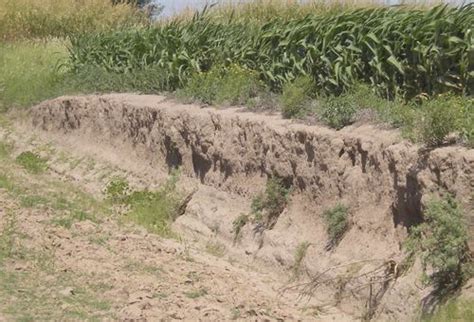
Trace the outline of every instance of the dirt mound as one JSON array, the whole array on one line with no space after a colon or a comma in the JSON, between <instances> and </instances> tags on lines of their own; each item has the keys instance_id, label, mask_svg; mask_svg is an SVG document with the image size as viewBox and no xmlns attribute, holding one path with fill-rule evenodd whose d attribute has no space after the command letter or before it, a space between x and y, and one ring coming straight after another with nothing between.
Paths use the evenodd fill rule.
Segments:
<instances>
[{"instance_id":1,"label":"dirt mound","mask_svg":"<svg viewBox=\"0 0 474 322\"><path fill-rule=\"evenodd\" d=\"M189 180L187 186L197 190L183 215L175 223L176 228L204 242L211 238L219 238L241 261L256 262L285 270L296 267L312 276L322 276L317 289L302 289L324 301L333 303L352 316L367 315L399 320L414 315L422 298L428 294L429 290L420 291L415 282L419 277L419 264L404 276L397 276L394 270L404 258L401 246L411 225L421 222L421 212L427 200L433 196L451 193L461 202L470 223L474 223L473 185L474 151L460 147L449 147L427 150L402 140L397 131L379 129L373 126L348 127L340 131L294 123L275 116L252 114L241 108L218 109L179 104L163 97L117 94L103 96L63 97L43 103L32 109L33 126L60 141L74 141L82 151L94 145L97 155L106 150L115 155L112 159L118 164L129 162L141 165L142 170L163 173L178 167ZM263 227L259 221L244 222L237 240L235 226L241 216L251 213L252 198L264 191L269 178L278 178L290 194L289 200L270 226ZM330 247L322 213L343 203L350 212L350 226L336 247ZM390 277L389 283L374 283L370 281ZM297 255L303 248L305 257L298 261ZM474 232L471 225L471 250Z\"/></svg>"}]
</instances>

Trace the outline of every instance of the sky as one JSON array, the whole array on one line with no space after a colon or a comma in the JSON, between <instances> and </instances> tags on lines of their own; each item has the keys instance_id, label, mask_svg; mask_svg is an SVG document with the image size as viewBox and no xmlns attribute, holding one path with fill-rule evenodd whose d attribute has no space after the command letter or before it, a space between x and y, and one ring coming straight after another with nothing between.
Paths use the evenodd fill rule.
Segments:
<instances>
[{"instance_id":1,"label":"sky","mask_svg":"<svg viewBox=\"0 0 474 322\"><path fill-rule=\"evenodd\" d=\"M162 14L164 16L170 16L182 10L187 7L197 8L201 8L207 3L212 3L219 2L219 0L155 0L165 6L164 10ZM380 0L385 2L388 4L397 4L402 0ZM447 0L447 2L463 2L463 0ZM467 2L473 2L474 0L467 0ZM252 1L248 0L246 1Z\"/></svg>"}]
</instances>

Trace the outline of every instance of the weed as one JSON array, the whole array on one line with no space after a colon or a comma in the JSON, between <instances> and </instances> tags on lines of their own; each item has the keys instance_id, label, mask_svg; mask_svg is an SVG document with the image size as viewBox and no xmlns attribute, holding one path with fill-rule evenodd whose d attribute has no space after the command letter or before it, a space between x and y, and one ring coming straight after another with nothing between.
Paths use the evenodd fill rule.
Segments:
<instances>
[{"instance_id":1,"label":"weed","mask_svg":"<svg viewBox=\"0 0 474 322\"><path fill-rule=\"evenodd\" d=\"M185 297L187 297L191 299L194 299L207 295L208 293L207 289L203 288L198 289L193 291L183 293L187 296Z\"/></svg>"},{"instance_id":2,"label":"weed","mask_svg":"<svg viewBox=\"0 0 474 322\"><path fill-rule=\"evenodd\" d=\"M176 190L176 183L179 177L175 172L159 191L150 191L146 190L140 191L132 191L129 186L128 182L122 179L115 179L108 184L106 188L106 193L113 202L122 204L128 207L127 217L153 232L163 236L174 236L169 226L171 222L175 220L182 202L182 198Z\"/></svg>"},{"instance_id":3,"label":"weed","mask_svg":"<svg viewBox=\"0 0 474 322\"><path fill-rule=\"evenodd\" d=\"M422 114L418 122L417 127L419 131L420 140L430 146L438 146L444 143L447 136L457 131L460 126L459 121L461 118L461 111L463 102L447 96L443 96L436 99L425 102L422 106Z\"/></svg>"},{"instance_id":4,"label":"weed","mask_svg":"<svg viewBox=\"0 0 474 322\"><path fill-rule=\"evenodd\" d=\"M33 174L39 174L44 172L47 168L48 167L45 159L43 159L37 155L30 151L26 151L17 156L16 161L16 162L24 168L29 172Z\"/></svg>"},{"instance_id":5,"label":"weed","mask_svg":"<svg viewBox=\"0 0 474 322\"><path fill-rule=\"evenodd\" d=\"M292 268L293 270L293 276L294 278L298 278L300 274L301 266L306 255L308 249L310 245L310 243L305 241L299 244L295 251L294 258L294 263Z\"/></svg>"},{"instance_id":6,"label":"weed","mask_svg":"<svg viewBox=\"0 0 474 322\"><path fill-rule=\"evenodd\" d=\"M214 256L218 257L222 257L225 255L226 249L224 244L217 242L213 242L209 241L206 245L206 252Z\"/></svg>"},{"instance_id":7,"label":"weed","mask_svg":"<svg viewBox=\"0 0 474 322\"><path fill-rule=\"evenodd\" d=\"M256 73L236 65L232 65L228 67L219 66L213 67L210 71L198 73L193 75L185 87L177 93L179 97L188 98L208 104L214 104L212 103L234 105L245 104L252 98L256 97L260 91L262 86L259 81Z\"/></svg>"},{"instance_id":8,"label":"weed","mask_svg":"<svg viewBox=\"0 0 474 322\"><path fill-rule=\"evenodd\" d=\"M146 264L142 262L132 260L128 260L124 267L124 269L125 269L132 272L137 272L143 274L148 274L158 278L160 278L163 272L163 270L159 267L152 265Z\"/></svg>"},{"instance_id":9,"label":"weed","mask_svg":"<svg viewBox=\"0 0 474 322\"><path fill-rule=\"evenodd\" d=\"M290 190L284 186L282 178L272 177L267 182L266 187L264 192L257 195L255 197L252 201L251 209L256 218L261 218L265 221L265 225L271 229L275 223L278 217L284 210L288 202L288 197Z\"/></svg>"},{"instance_id":10,"label":"weed","mask_svg":"<svg viewBox=\"0 0 474 322\"><path fill-rule=\"evenodd\" d=\"M125 179L121 178L116 178L112 180L111 180L106 187L105 192L106 196L113 202L117 203L118 202L122 202L126 200L130 193L130 189L129 184Z\"/></svg>"},{"instance_id":11,"label":"weed","mask_svg":"<svg viewBox=\"0 0 474 322\"><path fill-rule=\"evenodd\" d=\"M40 206L49 204L49 200L46 197L38 195L24 195L20 197L20 206L23 207L28 208L32 208Z\"/></svg>"},{"instance_id":12,"label":"weed","mask_svg":"<svg viewBox=\"0 0 474 322\"><path fill-rule=\"evenodd\" d=\"M467 243L468 239L467 227L465 222L463 213L457 202L453 197L449 195L442 199L433 199L428 203L424 212L424 218L425 222L417 226L411 228L410 235L406 243L406 247L410 253L420 252L423 266L425 271L429 268L434 272L429 276L425 276L425 281L433 284L440 289L446 290L447 289L456 288L472 276L473 272L473 267Z\"/></svg>"},{"instance_id":13,"label":"weed","mask_svg":"<svg viewBox=\"0 0 474 322\"><path fill-rule=\"evenodd\" d=\"M231 310L231 314L230 319L232 320L236 320L240 318L241 316L241 312L239 308L232 308Z\"/></svg>"},{"instance_id":14,"label":"weed","mask_svg":"<svg viewBox=\"0 0 474 322\"><path fill-rule=\"evenodd\" d=\"M106 245L109 239L109 236L94 235L94 236L89 237L89 242L97 245L102 246Z\"/></svg>"},{"instance_id":15,"label":"weed","mask_svg":"<svg viewBox=\"0 0 474 322\"><path fill-rule=\"evenodd\" d=\"M323 215L325 222L328 236L329 240L326 248L329 250L335 247L339 243L342 238L344 234L349 228L348 207L341 204L337 204L334 208L324 211Z\"/></svg>"},{"instance_id":16,"label":"weed","mask_svg":"<svg viewBox=\"0 0 474 322\"><path fill-rule=\"evenodd\" d=\"M240 214L233 222L233 227L232 231L234 234L234 242L235 242L240 238L242 229L247 223L248 221L248 216L243 214Z\"/></svg>"},{"instance_id":17,"label":"weed","mask_svg":"<svg viewBox=\"0 0 474 322\"><path fill-rule=\"evenodd\" d=\"M320 115L321 119L329 126L336 129L340 129L352 123L355 114L357 110L357 106L353 99L350 95L345 94L337 97L331 97L325 100L321 106Z\"/></svg>"},{"instance_id":18,"label":"weed","mask_svg":"<svg viewBox=\"0 0 474 322\"><path fill-rule=\"evenodd\" d=\"M12 148L12 146L11 145L0 141L0 159L6 159L10 155Z\"/></svg>"},{"instance_id":19,"label":"weed","mask_svg":"<svg viewBox=\"0 0 474 322\"><path fill-rule=\"evenodd\" d=\"M2 262L5 258L10 258L15 252L15 248L16 220L15 216L11 212L7 212L6 223L1 232L0 237L0 265Z\"/></svg>"},{"instance_id":20,"label":"weed","mask_svg":"<svg viewBox=\"0 0 474 322\"><path fill-rule=\"evenodd\" d=\"M314 82L310 77L306 76L300 76L292 82L285 83L282 88L281 103L282 114L284 118L294 118L303 116L306 110L308 110L308 106L310 102L310 96L311 92L314 88Z\"/></svg>"}]
</instances>

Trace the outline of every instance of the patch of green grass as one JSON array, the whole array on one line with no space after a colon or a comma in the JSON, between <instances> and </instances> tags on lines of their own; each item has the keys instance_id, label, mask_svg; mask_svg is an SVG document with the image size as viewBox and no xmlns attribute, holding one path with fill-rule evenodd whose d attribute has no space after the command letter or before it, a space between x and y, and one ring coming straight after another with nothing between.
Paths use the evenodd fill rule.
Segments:
<instances>
[{"instance_id":1,"label":"patch of green grass","mask_svg":"<svg viewBox=\"0 0 474 322\"><path fill-rule=\"evenodd\" d=\"M313 81L310 77L306 76L300 76L292 82L285 83L282 89L282 93L280 99L282 114L284 118L298 118L303 116L309 110L309 106L311 102L311 93L315 86Z\"/></svg>"},{"instance_id":2,"label":"patch of green grass","mask_svg":"<svg viewBox=\"0 0 474 322\"><path fill-rule=\"evenodd\" d=\"M24 195L20 197L20 206L26 208L33 208L41 206L48 205L50 202L46 197L38 195Z\"/></svg>"},{"instance_id":3,"label":"patch of green grass","mask_svg":"<svg viewBox=\"0 0 474 322\"><path fill-rule=\"evenodd\" d=\"M439 290L444 291L457 288L474 275L474 268L470 253L468 246L468 230L463 212L458 203L453 197L449 195L442 199L433 199L427 203L426 209L424 212L424 223L411 228L410 232L410 236L406 243L407 250L413 255L417 253L421 254L422 263L425 272L429 269L432 273L424 278L426 282L435 285Z\"/></svg>"},{"instance_id":4,"label":"patch of green grass","mask_svg":"<svg viewBox=\"0 0 474 322\"><path fill-rule=\"evenodd\" d=\"M208 293L207 289L203 288L202 288L188 292L184 292L185 296L191 299L196 299L204 296L208 294Z\"/></svg>"},{"instance_id":5,"label":"patch of green grass","mask_svg":"<svg viewBox=\"0 0 474 322\"><path fill-rule=\"evenodd\" d=\"M337 204L335 207L324 211L323 215L329 240L328 243L327 249L331 249L335 247L339 243L342 238L344 234L349 228L349 213L348 215L349 208L341 204Z\"/></svg>"},{"instance_id":6,"label":"patch of green grass","mask_svg":"<svg viewBox=\"0 0 474 322\"><path fill-rule=\"evenodd\" d=\"M284 186L282 178L272 177L267 182L264 192L257 195L253 198L251 206L252 212L255 216L255 218L260 218L268 228L273 227L278 217L283 211L287 205L290 190Z\"/></svg>"},{"instance_id":7,"label":"patch of green grass","mask_svg":"<svg viewBox=\"0 0 474 322\"><path fill-rule=\"evenodd\" d=\"M171 177L163 186L160 190L154 191L142 190L144 191L132 191L129 187L128 183L122 179L116 179L110 182L106 188L106 193L111 200L128 206L129 209L126 215L129 219L143 226L152 232L162 236L171 237L175 236L169 225L175 220L182 202L182 197L175 187L179 176L175 172Z\"/></svg>"},{"instance_id":8,"label":"patch of green grass","mask_svg":"<svg viewBox=\"0 0 474 322\"><path fill-rule=\"evenodd\" d=\"M29 172L33 174L39 174L45 172L48 167L45 159L44 159L40 157L36 154L30 151L26 151L18 155L15 161Z\"/></svg>"},{"instance_id":9,"label":"patch of green grass","mask_svg":"<svg viewBox=\"0 0 474 322\"><path fill-rule=\"evenodd\" d=\"M213 242L209 241L210 242L206 243L206 249L205 247L206 252L214 256L218 257L222 257L225 255L226 249L225 245L224 245L221 243L217 242Z\"/></svg>"},{"instance_id":10,"label":"patch of green grass","mask_svg":"<svg viewBox=\"0 0 474 322\"><path fill-rule=\"evenodd\" d=\"M294 258L294 263L292 268L293 272L293 276L294 278L298 278L300 274L301 270L301 267L305 257L308 249L310 245L310 243L305 241L299 244L295 251Z\"/></svg>"},{"instance_id":11,"label":"patch of green grass","mask_svg":"<svg viewBox=\"0 0 474 322\"><path fill-rule=\"evenodd\" d=\"M123 178L113 178L106 187L105 192L107 198L116 203L119 202L125 202L128 197L131 191L130 188L128 181Z\"/></svg>"},{"instance_id":12,"label":"patch of green grass","mask_svg":"<svg viewBox=\"0 0 474 322\"><path fill-rule=\"evenodd\" d=\"M0 110L18 106L22 107L28 106L59 94L61 90L62 73L57 68L59 61L66 59L67 53L65 45L58 41L51 41L46 43L26 42L4 43L0 43L0 79Z\"/></svg>"}]
</instances>

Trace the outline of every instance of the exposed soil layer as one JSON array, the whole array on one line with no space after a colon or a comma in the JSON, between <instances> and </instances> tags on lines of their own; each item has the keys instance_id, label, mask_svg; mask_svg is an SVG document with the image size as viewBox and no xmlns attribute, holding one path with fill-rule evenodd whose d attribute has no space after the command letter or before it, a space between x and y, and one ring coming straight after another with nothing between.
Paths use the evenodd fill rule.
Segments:
<instances>
[{"instance_id":1,"label":"exposed soil layer","mask_svg":"<svg viewBox=\"0 0 474 322\"><path fill-rule=\"evenodd\" d=\"M389 269L403 261L402 244L407 234L407 228L422 221L422 211L426 201L435 196L453 194L462 204L470 230L470 248L474 249L474 213L473 190L474 150L453 146L429 150L402 140L397 131L380 129L372 125L352 126L337 132L323 127L301 125L275 116L250 114L243 108L216 109L176 103L163 97L115 94L101 96L63 97L40 104L32 109L33 126L41 133L75 146L82 151L95 147L95 153L109 159L122 166L128 162L139 166L142 172L149 171L150 178L178 167L185 176L183 188L197 190L184 213L175 223L175 228L204 242L213 237L225 242L231 252L238 254L241 261L257 262L284 270L294 267L296 249L305 242L309 245L302 265L309 276L323 276L325 281L310 293L322 301L331 299L343 311L355 317L366 315L398 320L413 316L421 303L426 303L430 289L421 290L414 284L419 278L419 264L401 277ZM264 189L269 177L279 177L291 191L290 202L270 229L262 229L257 223L249 222L242 229L241 237L237 242L232 232L234 220L240 215L250 213L251 198ZM343 203L350 208L350 228L336 247L328 250L328 239L321 214L338 203ZM371 283L375 278L391 277L388 283Z\"/></svg>"}]
</instances>

